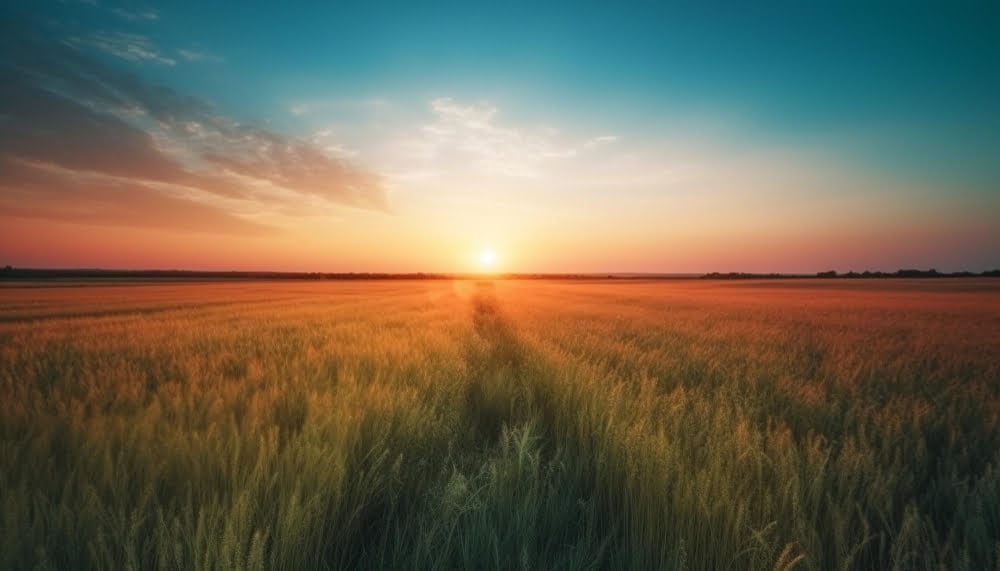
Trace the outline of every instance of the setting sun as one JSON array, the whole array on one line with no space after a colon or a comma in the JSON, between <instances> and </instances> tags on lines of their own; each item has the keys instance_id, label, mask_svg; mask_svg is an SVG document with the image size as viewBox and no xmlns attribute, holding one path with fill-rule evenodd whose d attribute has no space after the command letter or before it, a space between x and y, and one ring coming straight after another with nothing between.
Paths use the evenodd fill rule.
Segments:
<instances>
[{"instance_id":1,"label":"setting sun","mask_svg":"<svg viewBox=\"0 0 1000 571\"><path fill-rule=\"evenodd\" d=\"M487 248L480 251L478 257L479 266L483 269L492 269L495 265L497 261L497 255L495 251Z\"/></svg>"}]
</instances>

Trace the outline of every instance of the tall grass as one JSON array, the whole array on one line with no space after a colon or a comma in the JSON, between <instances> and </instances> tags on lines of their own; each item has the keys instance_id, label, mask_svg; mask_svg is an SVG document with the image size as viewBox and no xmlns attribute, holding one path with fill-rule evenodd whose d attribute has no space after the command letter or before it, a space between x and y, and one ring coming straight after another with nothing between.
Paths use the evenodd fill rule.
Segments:
<instances>
[{"instance_id":1,"label":"tall grass","mask_svg":"<svg viewBox=\"0 0 1000 571\"><path fill-rule=\"evenodd\" d=\"M878 290L771 285L460 282L154 285L0 290L0 568L413 568L976 569L997 568L1000 543L1000 299L996 291L888 281Z\"/></svg>"}]
</instances>

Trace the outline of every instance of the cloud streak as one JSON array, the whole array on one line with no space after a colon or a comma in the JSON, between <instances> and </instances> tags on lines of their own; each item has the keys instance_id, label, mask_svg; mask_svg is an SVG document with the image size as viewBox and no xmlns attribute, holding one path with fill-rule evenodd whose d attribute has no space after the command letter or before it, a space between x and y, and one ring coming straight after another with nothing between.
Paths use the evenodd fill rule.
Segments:
<instances>
[{"instance_id":1,"label":"cloud streak","mask_svg":"<svg viewBox=\"0 0 1000 571\"><path fill-rule=\"evenodd\" d=\"M135 11L126 10L121 8L116 8L111 11L121 18L131 21L154 21L159 19L159 13L155 10L151 9L147 9Z\"/></svg>"},{"instance_id":2,"label":"cloud streak","mask_svg":"<svg viewBox=\"0 0 1000 571\"><path fill-rule=\"evenodd\" d=\"M505 125L498 119L498 108L488 103L469 104L458 102L448 96L431 100L430 107L434 119L420 128L418 136L410 139L407 145L412 154L428 159L445 158L462 163L470 163L480 171L520 178L536 178L542 175L547 163L576 156L580 150L576 145L560 144L548 130L542 128L534 129Z\"/></svg>"},{"instance_id":3,"label":"cloud streak","mask_svg":"<svg viewBox=\"0 0 1000 571\"><path fill-rule=\"evenodd\" d=\"M155 183L69 170L49 165L0 158L0 167L4 172L4 192L0 193L0 211L6 215L112 226L173 229L242 235L257 235L273 233L275 229L232 214L228 212L157 187Z\"/></svg>"},{"instance_id":4,"label":"cloud streak","mask_svg":"<svg viewBox=\"0 0 1000 571\"><path fill-rule=\"evenodd\" d=\"M193 49L178 49L177 52L180 57L187 61L191 62L220 63L224 61L222 57L202 51Z\"/></svg>"},{"instance_id":5,"label":"cloud streak","mask_svg":"<svg viewBox=\"0 0 1000 571\"><path fill-rule=\"evenodd\" d=\"M77 45L92 47L111 55L133 62L147 61L170 66L176 65L176 60L163 55L158 48L149 38L140 35L120 32L98 32L85 37L71 38L70 43Z\"/></svg>"},{"instance_id":6,"label":"cloud streak","mask_svg":"<svg viewBox=\"0 0 1000 571\"><path fill-rule=\"evenodd\" d=\"M28 25L9 22L0 25L0 154L0 195L8 215L67 218L69 212L80 212L79 221L116 224L128 219L150 225L240 233L264 230L264 226L248 219L272 212L287 213L307 204L322 208L341 205L387 211L388 202L380 176L350 164L314 143L234 121L206 102L145 81L90 56L86 51L93 48L133 62L168 63L156 47L140 36L124 34L93 36L87 41L53 42ZM115 202L122 206L95 208Z\"/></svg>"}]
</instances>

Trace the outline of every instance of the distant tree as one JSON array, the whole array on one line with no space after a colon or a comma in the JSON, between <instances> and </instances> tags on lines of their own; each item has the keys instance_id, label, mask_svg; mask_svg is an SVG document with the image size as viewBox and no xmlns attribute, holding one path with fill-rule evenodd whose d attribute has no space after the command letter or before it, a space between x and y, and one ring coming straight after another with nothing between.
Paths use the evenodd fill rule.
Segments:
<instances>
[{"instance_id":1,"label":"distant tree","mask_svg":"<svg viewBox=\"0 0 1000 571\"><path fill-rule=\"evenodd\" d=\"M828 271L819 272L815 275L819 278L836 278L838 275L835 270L830 270Z\"/></svg>"},{"instance_id":2,"label":"distant tree","mask_svg":"<svg viewBox=\"0 0 1000 571\"><path fill-rule=\"evenodd\" d=\"M896 272L897 277L917 278L924 277L942 277L943 275L933 268L925 271L917 269L901 269Z\"/></svg>"}]
</instances>

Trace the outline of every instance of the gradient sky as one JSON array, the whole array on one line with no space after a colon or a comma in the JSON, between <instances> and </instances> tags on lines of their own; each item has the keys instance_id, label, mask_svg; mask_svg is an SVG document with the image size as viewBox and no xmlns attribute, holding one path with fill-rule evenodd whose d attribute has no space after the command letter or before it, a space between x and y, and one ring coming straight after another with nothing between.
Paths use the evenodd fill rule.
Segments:
<instances>
[{"instance_id":1,"label":"gradient sky","mask_svg":"<svg viewBox=\"0 0 1000 571\"><path fill-rule=\"evenodd\" d=\"M1000 267L1000 3L885 3L632 3L324 3L325 7L288 2L267 7L197 1L148 4L68 1L5 3L0 32L0 264L27 267L161 268L411 272L475 270L478 252L491 247L505 272L644 272L889 270L905 267L981 270Z\"/></svg>"}]
</instances>

